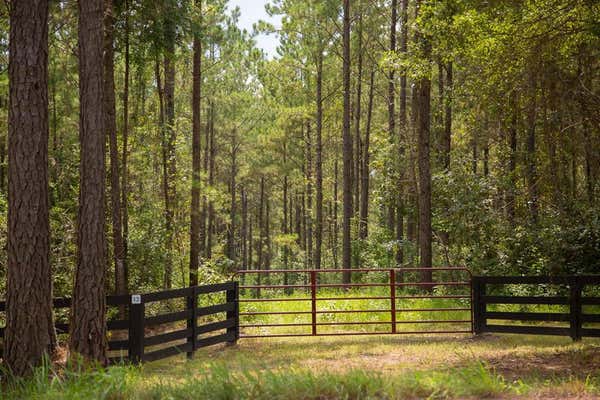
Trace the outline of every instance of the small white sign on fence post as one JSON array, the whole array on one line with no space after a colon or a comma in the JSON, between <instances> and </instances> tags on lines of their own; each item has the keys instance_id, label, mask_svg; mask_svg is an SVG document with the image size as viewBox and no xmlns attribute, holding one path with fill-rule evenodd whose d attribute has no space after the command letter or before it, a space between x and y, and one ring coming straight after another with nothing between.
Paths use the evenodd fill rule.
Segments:
<instances>
[{"instance_id":1,"label":"small white sign on fence post","mask_svg":"<svg viewBox=\"0 0 600 400\"><path fill-rule=\"evenodd\" d=\"M135 295L131 295L131 304L141 304L141 295L137 294L133 294Z\"/></svg>"}]
</instances>

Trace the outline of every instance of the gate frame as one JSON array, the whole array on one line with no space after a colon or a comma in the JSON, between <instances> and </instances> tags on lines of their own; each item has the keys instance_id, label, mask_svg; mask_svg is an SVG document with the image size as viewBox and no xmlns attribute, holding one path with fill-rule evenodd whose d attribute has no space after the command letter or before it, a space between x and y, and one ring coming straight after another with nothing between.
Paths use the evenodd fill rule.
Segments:
<instances>
[{"instance_id":1,"label":"gate frame","mask_svg":"<svg viewBox=\"0 0 600 400\"><path fill-rule=\"evenodd\" d=\"M240 328L311 327L311 333L296 333L240 335L241 338L288 337L313 336L338 336L404 334L471 334L475 333L472 276L471 271L465 267L442 267L424 268L412 267L410 268L370 268L336 269L290 269L268 270L239 270L234 273L232 279L239 277L242 283L246 275L268 276L272 274L308 274L309 281L304 284L261 285L260 281L255 285L247 285L240 283L239 291L248 290L275 289L310 289L310 297L295 298L277 298L257 299L239 298L239 303L250 303L288 301L311 301L310 311L241 312L238 317L254 315L283 315L287 314L302 315L311 315L311 323L240 324ZM319 284L317 277L318 273L342 273L344 272L360 272L364 273L375 272L388 272L388 283L337 283ZM390 299L390 309L384 309L318 311L316 301L347 300L385 300ZM448 308L396 309L396 299L469 299L469 307ZM454 271L468 274L465 281L434 282L397 282L397 277L404 272L439 272L441 271ZM360 288L363 287L387 287L391 290L389 296L328 297L320 298L316 295L318 288ZM333 322L321 323L317 322L317 315L327 313L344 313L348 314L365 312L390 313L390 321L354 322ZM431 320L397 321L397 312L410 312L418 311L429 312L458 311L469 311L470 320ZM396 287L416 286L431 289L436 286L468 286L470 295L443 295L423 294L411 296L396 296ZM430 323L439 323L470 324L470 330L402 331L398 331L397 326L401 323L411 324ZM390 325L391 329L387 332L352 332L318 333L317 326L376 325Z\"/></svg>"}]
</instances>

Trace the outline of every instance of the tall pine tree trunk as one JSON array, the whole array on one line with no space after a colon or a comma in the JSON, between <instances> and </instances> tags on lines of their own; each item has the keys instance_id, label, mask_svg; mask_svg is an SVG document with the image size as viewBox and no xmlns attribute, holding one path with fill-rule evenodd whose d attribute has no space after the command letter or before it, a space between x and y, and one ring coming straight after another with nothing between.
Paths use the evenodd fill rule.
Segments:
<instances>
[{"instance_id":1,"label":"tall pine tree trunk","mask_svg":"<svg viewBox=\"0 0 600 400\"><path fill-rule=\"evenodd\" d=\"M317 58L316 96L317 109L316 116L316 136L315 140L316 144L315 174L316 192L316 210L315 233L314 267L317 269L321 269L322 249L323 221L323 181L322 158L323 149L322 148L322 126L323 118L322 95L323 58L323 50L319 47Z\"/></svg>"},{"instance_id":2,"label":"tall pine tree trunk","mask_svg":"<svg viewBox=\"0 0 600 400\"><path fill-rule=\"evenodd\" d=\"M236 187L237 183L236 181L238 169L237 160L238 143L237 142L237 132L235 128L232 132L231 141L231 160L230 183L230 207L229 224L227 232L227 257L235 263L236 261L235 243L236 225Z\"/></svg>"},{"instance_id":3,"label":"tall pine tree trunk","mask_svg":"<svg viewBox=\"0 0 600 400\"><path fill-rule=\"evenodd\" d=\"M442 156L441 154L443 168L446 173L450 173L452 127L452 111L453 89L453 63L451 62L446 63L445 98L442 105L444 108L444 128L442 138L441 148ZM448 265L450 264L449 247L450 241L449 232L445 229L440 232L441 243L444 247L446 260Z\"/></svg>"},{"instance_id":4,"label":"tall pine tree trunk","mask_svg":"<svg viewBox=\"0 0 600 400\"><path fill-rule=\"evenodd\" d=\"M538 188L537 177L536 132L537 106L537 81L535 72L530 72L529 83L530 96L527 114L528 131L527 142L527 179L530 217L533 224L537 224L538 220Z\"/></svg>"},{"instance_id":5,"label":"tall pine tree trunk","mask_svg":"<svg viewBox=\"0 0 600 400\"><path fill-rule=\"evenodd\" d=\"M209 127L209 141L208 145L210 146L209 157L208 185L211 187L215 184L215 163L217 152L217 146L215 132L214 120L215 116L214 105L211 105L211 117ZM211 198L208 203L207 231L206 252L206 256L209 260L212 256L213 232L215 217L214 201Z\"/></svg>"},{"instance_id":6,"label":"tall pine tree trunk","mask_svg":"<svg viewBox=\"0 0 600 400\"><path fill-rule=\"evenodd\" d=\"M7 165L6 163L7 159L7 137L5 133L0 136L0 192L6 194L7 192L6 179L7 175L6 171ZM53 116L56 116L55 109L55 85L52 85L53 109ZM4 96L0 96L0 109L6 109L6 103L3 97ZM56 176L55 169L56 168L52 168L51 172L53 178ZM53 126L56 127L56 118L53 118ZM53 128L53 138L57 137L56 136L56 132ZM56 179L52 179L53 181Z\"/></svg>"},{"instance_id":7,"label":"tall pine tree trunk","mask_svg":"<svg viewBox=\"0 0 600 400\"><path fill-rule=\"evenodd\" d=\"M105 140L103 96L103 64L97 61L103 58L103 0L79 0L79 85L80 107L80 188L78 223L78 249L77 266L72 304L70 340L70 348L72 352L80 354L86 358L102 363L106 362L107 343L106 334L106 310L105 283L106 261L105 216Z\"/></svg>"},{"instance_id":8,"label":"tall pine tree trunk","mask_svg":"<svg viewBox=\"0 0 600 400\"><path fill-rule=\"evenodd\" d=\"M12 3L10 9L9 82L8 185L8 259L6 325L4 336L4 361L9 370L17 376L27 375L42 362L44 355L52 353L56 344L52 314L52 284L49 258L50 252L48 170L48 140L49 136L48 115L48 4L46 0L29 0Z\"/></svg>"},{"instance_id":9,"label":"tall pine tree trunk","mask_svg":"<svg viewBox=\"0 0 600 400\"><path fill-rule=\"evenodd\" d=\"M424 76L419 79L418 85L418 122L417 126L418 134L418 154L419 176L419 234L420 268L432 268L432 237L431 214L431 181L430 158L430 114L431 92L431 83L428 76ZM422 32L418 31L416 40L420 47L423 55L428 60L431 55L431 46L428 40ZM423 271L420 279L424 282L432 282L432 275L431 271ZM422 0L417 1L417 8L422 4Z\"/></svg>"},{"instance_id":10,"label":"tall pine tree trunk","mask_svg":"<svg viewBox=\"0 0 600 400\"><path fill-rule=\"evenodd\" d=\"M174 214L176 206L176 152L175 145L176 141L175 120L175 36L175 28L172 22L167 20L165 24L166 28L165 36L166 46L163 60L164 64L165 83L164 84L164 101L166 137L165 144L166 159L165 157L167 172L165 185L166 189L165 208L165 239L166 255L163 287L169 290L172 286L173 260L175 228L174 223Z\"/></svg>"},{"instance_id":11,"label":"tall pine tree trunk","mask_svg":"<svg viewBox=\"0 0 600 400\"><path fill-rule=\"evenodd\" d=\"M354 209L354 215L357 220L358 226L358 235L360 238L360 206L361 202L360 193L362 179L361 178L361 161L362 157L361 150L361 140L360 136L361 126L361 112L362 90L363 68L363 17L362 15L363 11L361 6L358 14L357 47L358 58L357 61L356 96L354 114L354 165L353 169L354 173L353 179L354 191L354 197L353 201ZM354 253L354 264L357 268L361 268L361 254L359 248Z\"/></svg>"},{"instance_id":12,"label":"tall pine tree trunk","mask_svg":"<svg viewBox=\"0 0 600 400\"><path fill-rule=\"evenodd\" d=\"M351 92L350 81L350 68L351 64L350 53L350 0L343 0L343 88L344 92L343 99L343 221L342 268L351 269L351 222L353 210L352 203L352 165L353 147L352 138L350 130L350 96ZM351 283L351 274L348 270L343 273L343 283Z\"/></svg>"},{"instance_id":13,"label":"tall pine tree trunk","mask_svg":"<svg viewBox=\"0 0 600 400\"><path fill-rule=\"evenodd\" d=\"M407 240L414 244L416 249L415 256L418 259L418 214L419 204L418 199L417 164L415 146L411 146L409 157L409 177L410 181L408 190L407 201L413 211L408 215L407 228ZM410 143L416 143L418 114L418 94L417 81L411 85L411 100L410 127ZM416 266L416 258L411 259L411 265Z\"/></svg>"},{"instance_id":14,"label":"tall pine tree trunk","mask_svg":"<svg viewBox=\"0 0 600 400\"><path fill-rule=\"evenodd\" d=\"M202 47L200 35L196 34L193 40L193 76L192 99L192 173L190 215L190 250L189 273L189 286L195 286L198 284L198 270L200 262L200 216L201 154L201 111L202 55ZM197 0L197 7L200 14L202 13L202 5L201 0Z\"/></svg>"},{"instance_id":15,"label":"tall pine tree trunk","mask_svg":"<svg viewBox=\"0 0 600 400\"><path fill-rule=\"evenodd\" d=\"M388 94L387 98L388 112L388 138L391 144L393 143L395 138L395 72L393 68L388 72ZM396 36L397 14L397 0L392 0L391 5L390 36L389 38L390 42L389 52L396 52ZM397 204L394 195L395 191L392 191L388 200L387 224L389 229L392 233L395 232L396 224L396 220L395 222Z\"/></svg>"},{"instance_id":16,"label":"tall pine tree trunk","mask_svg":"<svg viewBox=\"0 0 600 400\"><path fill-rule=\"evenodd\" d=\"M362 170L361 179L361 195L359 235L360 239L365 240L368 235L369 196L370 168L370 152L369 148L370 144L370 137L372 117L374 90L375 67L373 68L370 75L370 82L368 100L367 118L363 150Z\"/></svg>"},{"instance_id":17,"label":"tall pine tree trunk","mask_svg":"<svg viewBox=\"0 0 600 400\"><path fill-rule=\"evenodd\" d=\"M125 30L124 34L125 50L125 65L124 78L123 101L123 133L122 138L123 144L122 148L121 195L121 200L120 204L121 208L123 247L123 267L126 291L129 278L128 249L129 226L128 207L129 179L128 162L129 150L128 146L129 132L129 93L130 57L129 34L130 25L129 20L129 1L125 0Z\"/></svg>"},{"instance_id":18,"label":"tall pine tree trunk","mask_svg":"<svg viewBox=\"0 0 600 400\"><path fill-rule=\"evenodd\" d=\"M403 162L405 159L405 147L407 142L409 129L408 130L407 107L407 81L406 70L402 70L400 78L399 116L398 143L399 157ZM407 175L406 170L400 170L399 175L401 181L398 186L398 203L396 233L396 238L399 248L396 257L396 263L399 267L403 265L404 261L404 222L406 213L405 210L405 187L403 184L406 180ZM400 52L405 55L408 49L408 0L401 0L400 19Z\"/></svg>"},{"instance_id":19,"label":"tall pine tree trunk","mask_svg":"<svg viewBox=\"0 0 600 400\"><path fill-rule=\"evenodd\" d=\"M287 236L289 232L288 229L288 175L285 175L283 181L283 191L282 195L283 205L283 210L281 230L284 236L288 237ZM286 270L289 269L289 249L286 241L282 247L283 268ZM283 157L283 162L285 166L287 163L287 147L284 142ZM288 285L288 274L287 271L284 275L284 285ZM290 292L286 288L286 293Z\"/></svg>"},{"instance_id":20,"label":"tall pine tree trunk","mask_svg":"<svg viewBox=\"0 0 600 400\"><path fill-rule=\"evenodd\" d=\"M124 245L122 231L120 176L120 171L116 122L116 115L114 73L114 53L113 48L114 32L113 0L105 0L105 31L104 54L104 92L105 122L106 135L109 139L110 165L110 185L112 234L115 287L115 294L122 295L127 293L127 285L124 264ZM122 306L121 315L125 317L125 310Z\"/></svg>"},{"instance_id":21,"label":"tall pine tree trunk","mask_svg":"<svg viewBox=\"0 0 600 400\"><path fill-rule=\"evenodd\" d=\"M450 171L452 136L452 113L453 91L453 63L449 61L446 65L446 95L444 107L445 111L444 132L442 143L443 161L443 166L446 171Z\"/></svg>"},{"instance_id":22,"label":"tall pine tree trunk","mask_svg":"<svg viewBox=\"0 0 600 400\"><path fill-rule=\"evenodd\" d=\"M248 203L247 194L244 186L242 186L240 195L241 197L242 214L241 218L242 220L240 236L241 238L241 249L242 263L239 269L245 270L248 269Z\"/></svg>"},{"instance_id":23,"label":"tall pine tree trunk","mask_svg":"<svg viewBox=\"0 0 600 400\"><path fill-rule=\"evenodd\" d=\"M306 169L306 215L305 213L306 220L307 256L307 269L313 269L313 234L312 211L313 189L312 178L312 146L311 127L309 121L306 126L305 145Z\"/></svg>"},{"instance_id":24,"label":"tall pine tree trunk","mask_svg":"<svg viewBox=\"0 0 600 400\"><path fill-rule=\"evenodd\" d=\"M354 112L354 160L354 165L353 169L354 173L353 179L354 191L354 197L353 202L355 215L358 217L360 212L360 182L361 160L362 156L361 151L361 141L360 137L361 125L362 86L363 72L363 11L361 7L358 14L357 47L357 65L356 88L356 96ZM356 251L356 265L359 266L360 254Z\"/></svg>"},{"instance_id":25,"label":"tall pine tree trunk","mask_svg":"<svg viewBox=\"0 0 600 400\"><path fill-rule=\"evenodd\" d=\"M333 194L333 237L332 256L334 264L334 268L338 269L338 264L339 234L338 236L339 228L338 208L339 200L338 196L339 180L339 162L336 156L334 164L334 171Z\"/></svg>"},{"instance_id":26,"label":"tall pine tree trunk","mask_svg":"<svg viewBox=\"0 0 600 400\"><path fill-rule=\"evenodd\" d=\"M517 181L516 177L517 147L517 138L519 118L519 107L517 94L513 91L510 95L509 103L511 115L510 119L509 134L509 187L506 194L506 201L507 215L509 223L513 229L516 225L516 185Z\"/></svg>"}]
</instances>

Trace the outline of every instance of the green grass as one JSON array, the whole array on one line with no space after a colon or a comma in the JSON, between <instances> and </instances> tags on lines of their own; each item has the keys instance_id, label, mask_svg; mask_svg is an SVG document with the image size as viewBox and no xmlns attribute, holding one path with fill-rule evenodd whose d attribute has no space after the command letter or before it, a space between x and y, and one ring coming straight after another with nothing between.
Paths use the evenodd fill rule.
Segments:
<instances>
[{"instance_id":1,"label":"green grass","mask_svg":"<svg viewBox=\"0 0 600 400\"><path fill-rule=\"evenodd\" d=\"M188 362L183 355L138 367L120 366L98 371L66 369L55 371L40 368L32 379L12 382L4 387L3 399L141 399L387 399L520 398L592 398L600 395L600 342L588 339L582 343L572 343L566 338L523 336L488 336L481 338L422 336L400 336L344 337L244 340L235 346L210 348L197 352L194 360Z\"/></svg>"}]
</instances>

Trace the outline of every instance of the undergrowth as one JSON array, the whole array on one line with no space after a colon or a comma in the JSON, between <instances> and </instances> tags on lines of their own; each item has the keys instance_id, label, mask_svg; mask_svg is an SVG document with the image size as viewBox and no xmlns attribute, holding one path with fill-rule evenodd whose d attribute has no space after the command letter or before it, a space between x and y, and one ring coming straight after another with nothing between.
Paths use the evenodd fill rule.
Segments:
<instances>
[{"instance_id":1,"label":"undergrowth","mask_svg":"<svg viewBox=\"0 0 600 400\"><path fill-rule=\"evenodd\" d=\"M31 378L12 381L5 385L3 399L104 399L109 400L132 399L171 399L175 400L198 399L222 400L249 399L263 400L280 399L294 400L325 399L355 399L456 398L466 396L487 397L512 389L500 377L480 363L454 370L420 371L393 376L384 375L375 371L355 370L339 373L292 368L268 370L248 366L240 370L231 370L224 362L205 365L205 370L202 374L184 376L179 379L151 379L147 382L142 368L118 366L103 370L75 370L65 369L54 371L46 367L37 369Z\"/></svg>"}]
</instances>

